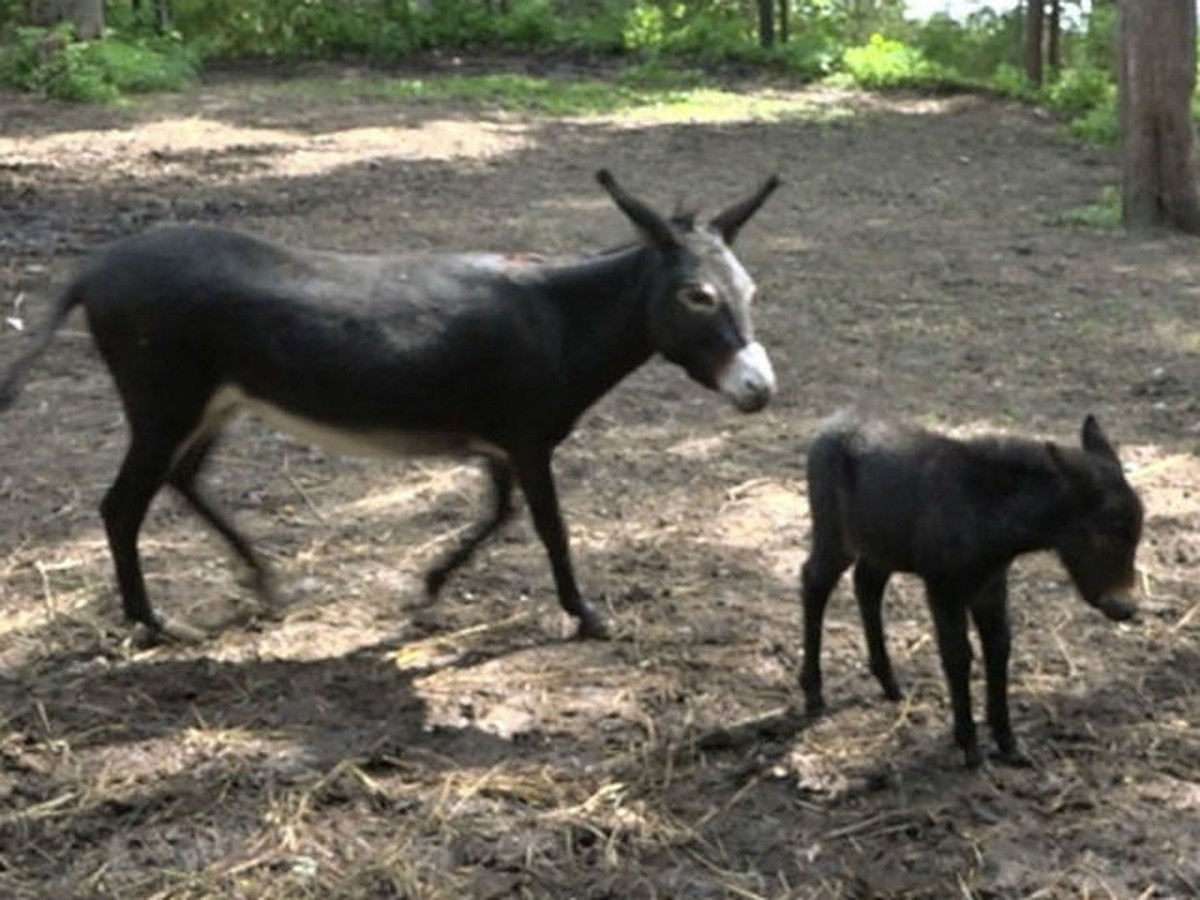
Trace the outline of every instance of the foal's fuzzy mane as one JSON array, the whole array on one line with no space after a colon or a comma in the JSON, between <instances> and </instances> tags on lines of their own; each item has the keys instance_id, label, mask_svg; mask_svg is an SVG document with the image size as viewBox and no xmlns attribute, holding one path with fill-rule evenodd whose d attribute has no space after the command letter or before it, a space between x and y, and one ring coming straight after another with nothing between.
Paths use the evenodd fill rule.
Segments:
<instances>
[{"instance_id":1,"label":"foal's fuzzy mane","mask_svg":"<svg viewBox=\"0 0 1200 900\"><path fill-rule=\"evenodd\" d=\"M1049 474L1057 472L1058 465L1047 447L1047 442L1023 437L989 435L963 440L962 445L972 459L994 471L1023 472L1033 474ZM1059 447L1065 455L1073 454L1074 448Z\"/></svg>"}]
</instances>

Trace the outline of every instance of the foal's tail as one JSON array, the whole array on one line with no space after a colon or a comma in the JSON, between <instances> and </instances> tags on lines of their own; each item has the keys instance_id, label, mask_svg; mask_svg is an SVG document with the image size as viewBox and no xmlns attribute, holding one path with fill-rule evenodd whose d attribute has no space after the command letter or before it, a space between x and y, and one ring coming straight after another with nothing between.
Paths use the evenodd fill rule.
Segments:
<instances>
[{"instance_id":1,"label":"foal's tail","mask_svg":"<svg viewBox=\"0 0 1200 900\"><path fill-rule=\"evenodd\" d=\"M78 282L74 282L58 296L45 319L32 339L32 343L19 355L0 379L0 411L7 409L15 402L27 376L29 370L47 348L69 314L83 300L83 292Z\"/></svg>"}]
</instances>

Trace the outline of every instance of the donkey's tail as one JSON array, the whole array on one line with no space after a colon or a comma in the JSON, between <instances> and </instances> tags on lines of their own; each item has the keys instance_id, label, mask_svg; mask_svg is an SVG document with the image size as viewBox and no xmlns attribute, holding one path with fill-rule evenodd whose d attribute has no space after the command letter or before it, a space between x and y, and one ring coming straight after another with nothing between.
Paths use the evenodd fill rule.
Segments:
<instances>
[{"instance_id":1,"label":"donkey's tail","mask_svg":"<svg viewBox=\"0 0 1200 900\"><path fill-rule=\"evenodd\" d=\"M14 403L25 381L29 370L47 348L69 314L83 300L83 292L78 282L74 282L58 296L38 331L32 338L32 343L25 348L0 379L0 411L7 409Z\"/></svg>"}]
</instances>

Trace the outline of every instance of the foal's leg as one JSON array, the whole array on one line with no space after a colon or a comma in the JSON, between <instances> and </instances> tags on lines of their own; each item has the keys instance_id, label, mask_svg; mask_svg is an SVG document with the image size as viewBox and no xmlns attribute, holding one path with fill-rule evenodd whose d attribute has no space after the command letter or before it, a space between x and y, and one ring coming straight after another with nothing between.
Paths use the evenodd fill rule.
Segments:
<instances>
[{"instance_id":1,"label":"foal's leg","mask_svg":"<svg viewBox=\"0 0 1200 900\"><path fill-rule=\"evenodd\" d=\"M893 672L885 642L882 620L882 598L891 573L860 559L855 567L853 575L855 592L859 607L867 644L870 670L879 682L886 698L892 701L898 701L903 697Z\"/></svg>"},{"instance_id":2,"label":"foal's leg","mask_svg":"<svg viewBox=\"0 0 1200 900\"><path fill-rule=\"evenodd\" d=\"M514 481L511 468L506 461L490 457L486 461L486 471L489 478L489 508L486 514L465 534L462 539L429 569L425 576L425 587L428 598L435 598L450 575L458 568L467 562L481 544L503 525L512 516L512 493Z\"/></svg>"},{"instance_id":3,"label":"foal's leg","mask_svg":"<svg viewBox=\"0 0 1200 900\"><path fill-rule=\"evenodd\" d=\"M819 537L820 522L814 521L813 546L801 572L801 596L803 612L804 654L800 678L800 683L805 695L806 712L811 716L820 714L825 708L820 660L824 617L829 598L840 577L853 562L853 558L844 552L837 543Z\"/></svg>"},{"instance_id":4,"label":"foal's leg","mask_svg":"<svg viewBox=\"0 0 1200 900\"><path fill-rule=\"evenodd\" d=\"M963 752L967 766L973 768L979 766L982 760L978 744L975 725L972 717L969 684L969 676L972 654L967 629L967 610L958 591L938 586L928 585L928 598L934 620L941 660L948 686L953 714L955 742Z\"/></svg>"},{"instance_id":5,"label":"foal's leg","mask_svg":"<svg viewBox=\"0 0 1200 900\"><path fill-rule=\"evenodd\" d=\"M1000 759L1011 764L1022 765L1028 764L1028 760L1020 751L1010 723L1009 714L1007 672L1011 643L1011 634L1007 610L1006 571L1002 571L990 579L973 599L970 607L972 616L980 636L985 667L987 700L987 720L998 747Z\"/></svg>"}]
</instances>

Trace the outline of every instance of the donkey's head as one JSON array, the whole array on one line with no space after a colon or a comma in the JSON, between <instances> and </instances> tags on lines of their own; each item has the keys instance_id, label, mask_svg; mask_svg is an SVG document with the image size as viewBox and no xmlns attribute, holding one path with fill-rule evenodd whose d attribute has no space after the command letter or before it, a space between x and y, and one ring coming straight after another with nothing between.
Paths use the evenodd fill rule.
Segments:
<instances>
[{"instance_id":1,"label":"donkey's head","mask_svg":"<svg viewBox=\"0 0 1200 900\"><path fill-rule=\"evenodd\" d=\"M749 308L756 289L753 281L730 248L741 226L752 216L780 183L773 175L754 194L722 211L706 224L698 225L689 217L666 218L621 188L607 170L599 171L597 179L658 255L660 268L653 287L648 316L649 337L655 349L666 358L684 368L693 379L728 396L740 411L753 412L763 408L775 391L775 376L765 349L754 338Z\"/></svg>"}]
</instances>

